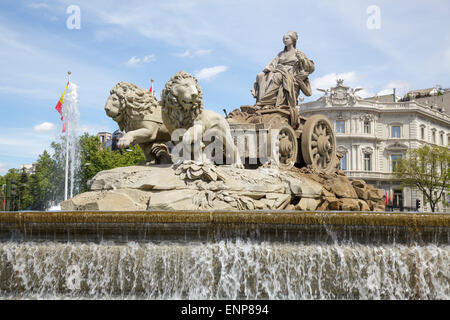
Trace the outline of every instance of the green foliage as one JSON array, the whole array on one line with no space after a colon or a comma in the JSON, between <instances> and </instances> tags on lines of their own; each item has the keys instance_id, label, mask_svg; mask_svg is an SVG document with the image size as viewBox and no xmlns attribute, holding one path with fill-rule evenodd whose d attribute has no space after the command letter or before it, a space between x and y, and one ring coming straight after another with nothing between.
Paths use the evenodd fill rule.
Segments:
<instances>
[{"instance_id":1,"label":"green foliage","mask_svg":"<svg viewBox=\"0 0 450 320\"><path fill-rule=\"evenodd\" d=\"M36 165L35 173L31 175L30 184L32 194L34 201L32 205L32 209L37 210L44 210L48 208L50 201L57 201L57 186L55 183L55 178L54 173L57 166L56 162L45 149L44 154L40 155Z\"/></svg>"},{"instance_id":2,"label":"green foliage","mask_svg":"<svg viewBox=\"0 0 450 320\"><path fill-rule=\"evenodd\" d=\"M17 181L17 195L14 200L14 210L44 210L49 208L52 203L58 203L64 199L65 170L65 140L63 136L60 142L52 142L51 146L54 152L51 156L45 149L36 162L35 173L31 175L17 169L11 169L4 176L0 176L0 201L3 201L3 195L1 191L1 186L6 183L6 179L13 179ZM145 157L140 147L137 145L121 151L112 151L103 148L98 137L85 134L79 138L78 149L80 153L81 163L79 170L75 173L74 189L80 192L88 191L87 184L88 180L92 179L98 172L119 167L137 165L145 161Z\"/></svg>"},{"instance_id":3,"label":"green foliage","mask_svg":"<svg viewBox=\"0 0 450 320\"><path fill-rule=\"evenodd\" d=\"M2 177L0 177L0 189L1 191L3 184L6 187L7 180L12 181L12 180L16 180L16 184L17 188L16 192L18 192L20 188L20 182L19 177L20 179L20 174L19 170L15 169L9 169L7 173ZM17 197L13 198L11 201L10 207L13 208L18 208L18 204ZM0 210L2 209L3 201L6 195L6 189L5 192L0 192L0 200L1 198L0 206Z\"/></svg>"},{"instance_id":4,"label":"green foliage","mask_svg":"<svg viewBox=\"0 0 450 320\"><path fill-rule=\"evenodd\" d=\"M423 193L425 201L430 204L431 210L434 212L439 201L445 193L445 191L449 191L450 169L450 151L448 148L434 145L435 146L426 146L416 149L412 149L408 150L406 158L398 160L394 172L395 177L402 180L402 186L415 188Z\"/></svg>"},{"instance_id":5,"label":"green foliage","mask_svg":"<svg viewBox=\"0 0 450 320\"><path fill-rule=\"evenodd\" d=\"M100 141L98 137L85 134L80 139L81 161L81 192L87 191L87 182L95 176L98 172L118 167L122 167L136 165L145 161L145 157L140 147L137 145L131 147L126 150L116 151L112 151L108 149L103 149Z\"/></svg>"}]
</instances>

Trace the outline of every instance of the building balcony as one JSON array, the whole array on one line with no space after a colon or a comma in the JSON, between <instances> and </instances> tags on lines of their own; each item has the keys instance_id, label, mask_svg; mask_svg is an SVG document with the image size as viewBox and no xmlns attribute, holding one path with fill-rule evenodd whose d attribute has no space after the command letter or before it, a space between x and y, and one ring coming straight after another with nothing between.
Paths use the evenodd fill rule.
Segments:
<instances>
[{"instance_id":1,"label":"building balcony","mask_svg":"<svg viewBox=\"0 0 450 320\"><path fill-rule=\"evenodd\" d=\"M394 176L390 173L379 172L373 171L354 171L346 170L348 171L344 171L347 177L351 179L376 180L384 180L382 181L391 180L395 180Z\"/></svg>"},{"instance_id":2,"label":"building balcony","mask_svg":"<svg viewBox=\"0 0 450 320\"><path fill-rule=\"evenodd\" d=\"M379 138L375 135L377 134L358 133L339 133L335 132L335 133L336 138L343 139L351 139L370 140L375 140Z\"/></svg>"}]
</instances>

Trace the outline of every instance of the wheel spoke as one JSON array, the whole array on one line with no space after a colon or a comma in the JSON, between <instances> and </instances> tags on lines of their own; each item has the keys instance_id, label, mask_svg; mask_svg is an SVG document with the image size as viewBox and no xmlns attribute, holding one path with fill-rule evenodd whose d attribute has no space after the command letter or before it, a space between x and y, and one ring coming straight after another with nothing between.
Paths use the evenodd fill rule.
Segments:
<instances>
[{"instance_id":1,"label":"wheel spoke","mask_svg":"<svg viewBox=\"0 0 450 320\"><path fill-rule=\"evenodd\" d=\"M317 147L318 143L317 141L312 141L311 144L312 147Z\"/></svg>"},{"instance_id":2,"label":"wheel spoke","mask_svg":"<svg viewBox=\"0 0 450 320\"><path fill-rule=\"evenodd\" d=\"M318 152L318 148L313 148L311 151L313 155L317 154Z\"/></svg>"},{"instance_id":3,"label":"wheel spoke","mask_svg":"<svg viewBox=\"0 0 450 320\"><path fill-rule=\"evenodd\" d=\"M312 133L312 140L313 140L317 141L318 139L318 135L317 135L314 133Z\"/></svg>"},{"instance_id":4,"label":"wheel spoke","mask_svg":"<svg viewBox=\"0 0 450 320\"><path fill-rule=\"evenodd\" d=\"M320 158L320 154L315 154L314 157L314 162L317 166L318 164L319 166L318 161Z\"/></svg>"}]
</instances>

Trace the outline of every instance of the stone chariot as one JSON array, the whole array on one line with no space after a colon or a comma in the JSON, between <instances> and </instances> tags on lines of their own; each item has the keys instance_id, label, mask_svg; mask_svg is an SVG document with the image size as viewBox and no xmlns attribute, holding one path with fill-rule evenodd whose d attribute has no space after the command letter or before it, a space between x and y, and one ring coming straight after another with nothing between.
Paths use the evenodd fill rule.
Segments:
<instances>
[{"instance_id":1,"label":"stone chariot","mask_svg":"<svg viewBox=\"0 0 450 320\"><path fill-rule=\"evenodd\" d=\"M227 119L232 130L254 130L257 132L263 131L267 132L267 154L271 154L272 146L270 142L278 140L279 145L278 160L279 167L283 169L289 169L294 166L299 167L310 166L317 171L330 172L336 169L336 140L332 125L325 115L317 115L307 118L300 116L297 108L285 105L276 108L260 109L253 106L242 106L240 110L236 110L227 115ZM274 139L273 134L278 134L277 139ZM247 159L251 156L246 152ZM258 146L265 145L258 143Z\"/></svg>"}]
</instances>

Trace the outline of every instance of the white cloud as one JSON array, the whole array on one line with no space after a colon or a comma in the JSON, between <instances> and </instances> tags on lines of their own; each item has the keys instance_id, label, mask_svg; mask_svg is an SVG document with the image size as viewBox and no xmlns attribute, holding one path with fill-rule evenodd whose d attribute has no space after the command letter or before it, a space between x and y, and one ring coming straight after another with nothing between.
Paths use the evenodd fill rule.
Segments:
<instances>
[{"instance_id":1,"label":"white cloud","mask_svg":"<svg viewBox=\"0 0 450 320\"><path fill-rule=\"evenodd\" d=\"M203 56L211 53L213 51L210 49L200 49L192 52L189 50L184 51L186 52L180 53L175 53L172 55L182 58L187 57L191 58L197 56Z\"/></svg>"},{"instance_id":2,"label":"white cloud","mask_svg":"<svg viewBox=\"0 0 450 320\"><path fill-rule=\"evenodd\" d=\"M186 52L180 53L174 53L173 55L181 58L186 57L191 57L191 54L189 50L184 51Z\"/></svg>"},{"instance_id":3,"label":"white cloud","mask_svg":"<svg viewBox=\"0 0 450 320\"><path fill-rule=\"evenodd\" d=\"M198 56L209 54L213 51L210 49L199 49L201 50L196 50L194 53L194 55L200 55Z\"/></svg>"},{"instance_id":4,"label":"white cloud","mask_svg":"<svg viewBox=\"0 0 450 320\"><path fill-rule=\"evenodd\" d=\"M396 95L400 96L404 96L407 92L411 90L411 86L407 81L399 80L393 80L395 81L391 81L386 85L384 86L382 90L377 93L378 96L384 95L393 94L393 90L395 87L396 91Z\"/></svg>"},{"instance_id":5,"label":"white cloud","mask_svg":"<svg viewBox=\"0 0 450 320\"><path fill-rule=\"evenodd\" d=\"M55 125L52 123L48 122L44 122L38 125L34 126L33 131L37 133L47 133L52 131L55 129Z\"/></svg>"},{"instance_id":6,"label":"white cloud","mask_svg":"<svg viewBox=\"0 0 450 320\"><path fill-rule=\"evenodd\" d=\"M217 66L209 68L204 68L200 70L195 72L195 77L200 80L209 80L221 73L226 71L229 68L226 66Z\"/></svg>"},{"instance_id":7,"label":"white cloud","mask_svg":"<svg viewBox=\"0 0 450 320\"><path fill-rule=\"evenodd\" d=\"M148 55L141 58L134 56L129 59L125 64L128 66L136 66L141 64L148 63L152 62L156 60L156 58L155 54L150 54L152 55Z\"/></svg>"},{"instance_id":8,"label":"white cloud","mask_svg":"<svg viewBox=\"0 0 450 320\"><path fill-rule=\"evenodd\" d=\"M20 168L20 165L24 163L31 163L37 159L38 155L42 153L44 149L51 150L49 146L55 137L51 135L36 134L31 128L0 128L0 159L8 159L9 167Z\"/></svg>"},{"instance_id":9,"label":"white cloud","mask_svg":"<svg viewBox=\"0 0 450 320\"><path fill-rule=\"evenodd\" d=\"M45 2L34 2L36 3L32 3L27 7L34 9L44 8L48 8L48 4Z\"/></svg>"},{"instance_id":10,"label":"white cloud","mask_svg":"<svg viewBox=\"0 0 450 320\"><path fill-rule=\"evenodd\" d=\"M4 175L8 170L9 167L7 163L0 163L0 175Z\"/></svg>"},{"instance_id":11,"label":"white cloud","mask_svg":"<svg viewBox=\"0 0 450 320\"><path fill-rule=\"evenodd\" d=\"M342 79L344 80L344 84L348 85L352 85L356 83L359 79L355 72L348 72L346 73L342 73L338 74L334 73L327 74L321 77L313 79L311 83L312 88L313 90L320 89L327 89L331 87L335 86L338 79Z\"/></svg>"}]
</instances>

